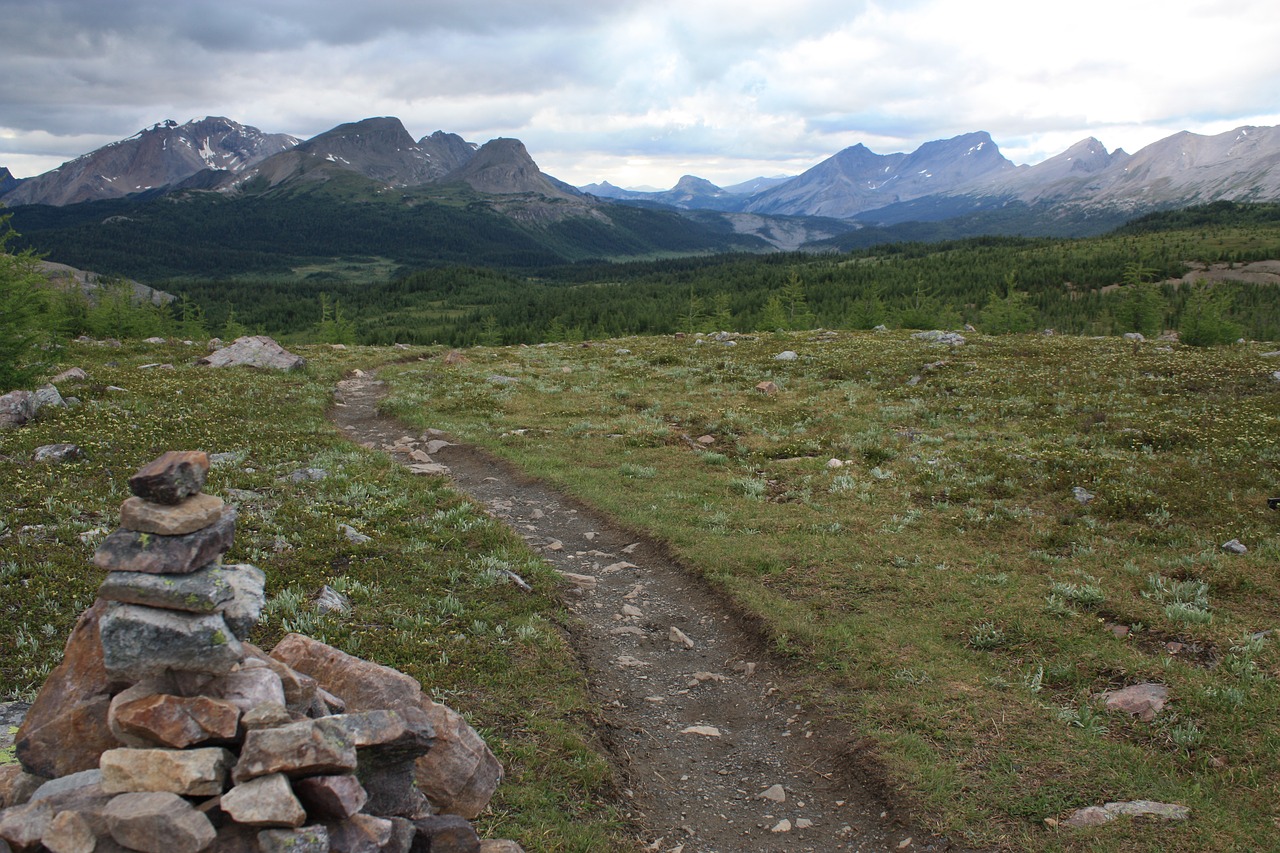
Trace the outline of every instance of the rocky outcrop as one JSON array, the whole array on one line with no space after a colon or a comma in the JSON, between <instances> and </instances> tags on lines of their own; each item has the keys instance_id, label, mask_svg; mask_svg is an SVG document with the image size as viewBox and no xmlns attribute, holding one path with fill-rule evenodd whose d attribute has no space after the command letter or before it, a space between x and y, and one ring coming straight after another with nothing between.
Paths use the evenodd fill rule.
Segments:
<instances>
[{"instance_id":1,"label":"rocky outcrop","mask_svg":"<svg viewBox=\"0 0 1280 853\"><path fill-rule=\"evenodd\" d=\"M155 540L224 536L228 547L235 515L216 506L212 523L184 534L168 535L123 527L104 542L93 562L110 573L69 638L62 663L50 676L17 732L16 751L24 772L7 774L0 813L0 850L130 850L159 853L214 851L345 851L480 850L479 838L467 820L485 809L503 771L480 737L456 712L429 699L414 678L293 633L268 655L244 640L262 610L265 578L254 565L221 565L219 549L156 549ZM131 477L123 524L166 525L169 511L188 519L187 504L211 505L202 490L209 462L204 453L167 453Z\"/></svg>"},{"instance_id":2,"label":"rocky outcrop","mask_svg":"<svg viewBox=\"0 0 1280 853\"><path fill-rule=\"evenodd\" d=\"M287 351L271 338L266 336L246 336L236 339L234 343L216 351L197 361L198 365L217 367L234 366L249 366L267 369L298 370L305 367L305 359Z\"/></svg>"}]
</instances>

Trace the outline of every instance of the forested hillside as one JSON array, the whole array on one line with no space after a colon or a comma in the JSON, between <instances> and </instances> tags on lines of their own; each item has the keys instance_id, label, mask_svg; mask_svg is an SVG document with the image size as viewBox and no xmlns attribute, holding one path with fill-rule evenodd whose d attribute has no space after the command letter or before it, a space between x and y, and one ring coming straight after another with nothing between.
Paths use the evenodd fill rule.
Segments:
<instances>
[{"instance_id":1,"label":"forested hillside","mask_svg":"<svg viewBox=\"0 0 1280 853\"><path fill-rule=\"evenodd\" d=\"M245 326L279 335L313 338L328 311L327 333L363 343L519 343L681 331L868 328L881 324L914 328L957 327L969 322L984 331L1003 332L1051 328L1073 334L1155 333L1180 327L1195 287L1167 282L1212 264L1235 265L1280 257L1280 207L1220 205L1212 209L1154 215L1108 236L1078 240L987 237L937 243L899 243L842 254L725 255L624 263L584 263L543 268L534 275L458 266L424 269L389 281L361 284L327 281L307 287L275 281L172 281L162 285L201 306L212 329L219 330L229 310ZM1274 285L1224 282L1213 285L1212 308L1245 337L1280 339L1280 294Z\"/></svg>"},{"instance_id":2,"label":"forested hillside","mask_svg":"<svg viewBox=\"0 0 1280 853\"><path fill-rule=\"evenodd\" d=\"M377 261L407 270L451 264L473 264L499 268L538 269L587 258L766 249L764 241L696 224L674 213L611 204L599 217L575 210L563 216L543 200L503 200L504 205L530 204L529 221L497 212L490 201L457 186L393 199L370 196L367 180L331 181L323 189L231 197L201 192L146 199L90 202L62 207L28 205L12 209L13 227L23 236L19 246L34 248L60 262L106 274L121 275L147 282L176 278L298 278L298 268L317 267L340 279L343 267Z\"/></svg>"}]
</instances>

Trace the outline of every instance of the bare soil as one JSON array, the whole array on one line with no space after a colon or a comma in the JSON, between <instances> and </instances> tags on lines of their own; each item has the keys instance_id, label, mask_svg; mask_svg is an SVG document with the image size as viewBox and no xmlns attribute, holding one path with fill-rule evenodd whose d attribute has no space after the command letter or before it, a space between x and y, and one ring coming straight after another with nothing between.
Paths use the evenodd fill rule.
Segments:
<instances>
[{"instance_id":1,"label":"bare soil","mask_svg":"<svg viewBox=\"0 0 1280 853\"><path fill-rule=\"evenodd\" d=\"M781 662L770 659L756 631L719 595L674 561L662 546L476 448L454 443L431 456L448 467L453 485L511 527L558 570L569 574L562 588L564 601L576 618L570 636L600 709L598 737L616 764L623 799L617 806L633 823L640 848L679 853L779 853L958 849L910 825L893 792L878 783L873 760L851 740L848 728L819 716L793 698L794 689ZM402 424L378 414L376 405L384 390L380 382L365 375L340 382L331 418L354 442L388 451L397 444L423 448L436 435L412 436ZM780 803L761 794L779 784L786 798ZM394 454L405 465L416 464L406 453Z\"/></svg>"}]
</instances>

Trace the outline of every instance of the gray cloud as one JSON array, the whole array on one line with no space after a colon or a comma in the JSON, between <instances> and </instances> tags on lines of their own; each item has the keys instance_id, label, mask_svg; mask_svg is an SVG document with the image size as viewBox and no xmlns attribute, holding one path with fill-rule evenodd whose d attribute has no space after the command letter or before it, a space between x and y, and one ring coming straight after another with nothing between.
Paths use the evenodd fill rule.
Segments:
<instances>
[{"instance_id":1,"label":"gray cloud","mask_svg":"<svg viewBox=\"0 0 1280 853\"><path fill-rule=\"evenodd\" d=\"M1110 147L1139 145L1177 129L1208 130L1238 117L1280 122L1273 100L1280 56L1273 48L1280 24L1265 0L1082 0L1031 18L1019 0L989 0L980 13L959 0L793 0L786 4L743 3L739 0L427 0L224 0L215 5L156 0L0 0L5 49L0 55L0 163L45 168L158 121L220 114L267 130L306 136L370 115L399 115L415 137L441 128L480 142L498 134L523 138L534 157L573 183L611 177L607 169L648 175L639 182L669 185L686 170L742 180L770 164L807 165L859 141L883 153L978 129L990 131L1002 147L1040 158L1066 140L1097 134ZM1167 48L1231 37L1232 62L1189 62ZM1148 37L1131 37L1139 23Z\"/></svg>"}]
</instances>

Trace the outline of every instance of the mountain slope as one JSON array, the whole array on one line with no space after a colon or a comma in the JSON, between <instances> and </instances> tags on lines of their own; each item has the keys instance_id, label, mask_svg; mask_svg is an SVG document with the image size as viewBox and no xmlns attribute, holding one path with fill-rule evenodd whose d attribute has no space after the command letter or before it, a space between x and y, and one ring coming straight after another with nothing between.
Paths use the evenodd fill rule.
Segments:
<instances>
[{"instance_id":1,"label":"mountain slope","mask_svg":"<svg viewBox=\"0 0 1280 853\"><path fill-rule=\"evenodd\" d=\"M867 210L952 189L979 176L1016 169L1001 153L987 132L976 132L925 144L910 154L877 155L861 144L845 149L793 179L751 197L744 209L750 212L851 218Z\"/></svg>"},{"instance_id":2,"label":"mountain slope","mask_svg":"<svg viewBox=\"0 0 1280 853\"><path fill-rule=\"evenodd\" d=\"M299 140L285 134L268 134L222 117L208 117L181 125L171 121L161 122L126 139L108 145L63 164L58 168L27 180L5 195L3 201L9 207L27 204L65 205L83 201L116 198L180 182L203 170L213 170L229 174L240 172L273 155L295 147Z\"/></svg>"}]
</instances>

